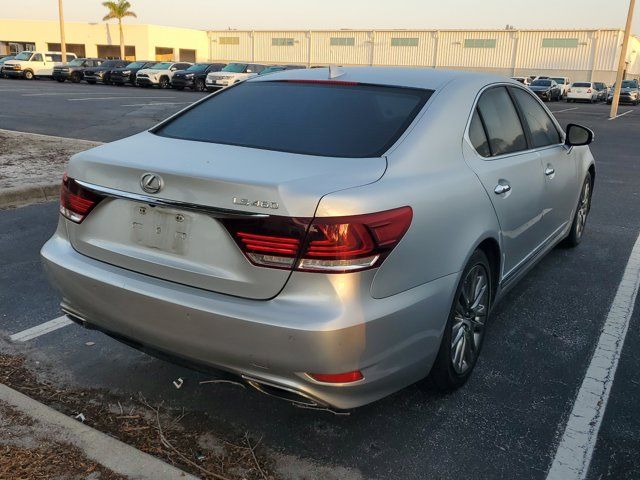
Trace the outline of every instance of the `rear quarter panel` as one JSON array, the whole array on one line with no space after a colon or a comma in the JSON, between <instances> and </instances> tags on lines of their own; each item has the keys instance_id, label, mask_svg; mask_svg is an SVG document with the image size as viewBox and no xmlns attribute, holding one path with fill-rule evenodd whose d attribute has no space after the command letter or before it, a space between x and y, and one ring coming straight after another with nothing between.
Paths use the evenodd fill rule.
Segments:
<instances>
[{"instance_id":1,"label":"rear quarter panel","mask_svg":"<svg viewBox=\"0 0 640 480\"><path fill-rule=\"evenodd\" d=\"M372 283L371 293L374 298L385 298L444 276L460 272L477 245L486 238L499 238L497 218L485 191L476 176L463 160L462 141L470 109L479 87L475 83L459 85L453 82L433 95L421 115L400 142L388 153L388 168L381 180L372 184L327 195L320 201L317 216L345 215L381 211L408 205L414 210L412 224L402 240L378 270Z\"/></svg>"}]
</instances>

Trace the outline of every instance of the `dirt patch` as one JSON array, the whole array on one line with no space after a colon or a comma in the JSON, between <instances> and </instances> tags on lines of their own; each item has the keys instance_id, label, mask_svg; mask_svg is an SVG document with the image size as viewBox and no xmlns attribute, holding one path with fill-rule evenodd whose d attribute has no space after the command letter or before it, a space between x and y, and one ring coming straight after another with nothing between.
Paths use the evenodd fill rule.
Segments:
<instances>
[{"instance_id":1,"label":"dirt patch","mask_svg":"<svg viewBox=\"0 0 640 480\"><path fill-rule=\"evenodd\" d=\"M124 401L107 392L98 391L63 389L45 380L40 379L30 370L26 368L22 357L0 354L0 382L67 415L84 419L84 423L200 478L222 480L226 479L271 480L282 478L275 469L275 463L268 455L260 439L251 438L247 433L230 441L217 439L213 434L202 427L207 421L196 414L164 408L162 404L154 405L142 396ZM62 451L69 446L52 444L45 448L41 446L11 446L12 450L6 452L23 459L28 466L31 456L48 455L47 451L56 452L67 461L67 454ZM0 478L51 478L51 475L37 476L8 477L3 475L4 460L0 460ZM5 458L4 453L7 446L2 444L4 429L0 428L0 458ZM78 463L92 469L91 463L84 463L78 458ZM108 479L120 477L99 476Z\"/></svg>"},{"instance_id":2,"label":"dirt patch","mask_svg":"<svg viewBox=\"0 0 640 480\"><path fill-rule=\"evenodd\" d=\"M90 478L104 480L125 480L123 476L118 475L89 459L76 447L56 440L43 428L28 417L10 407L0 402L0 478L5 480L44 479L58 478L63 479L86 479Z\"/></svg>"},{"instance_id":3,"label":"dirt patch","mask_svg":"<svg viewBox=\"0 0 640 480\"><path fill-rule=\"evenodd\" d=\"M64 171L65 166L69 158L76 153L98 146L99 142L45 136L27 133L0 130L0 190L7 188L59 182Z\"/></svg>"}]
</instances>

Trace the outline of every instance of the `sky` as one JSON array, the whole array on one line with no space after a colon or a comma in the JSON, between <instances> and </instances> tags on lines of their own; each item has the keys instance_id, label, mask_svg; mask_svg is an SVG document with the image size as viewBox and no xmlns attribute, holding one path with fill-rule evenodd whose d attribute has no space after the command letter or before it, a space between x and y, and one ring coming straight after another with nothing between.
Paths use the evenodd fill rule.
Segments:
<instances>
[{"instance_id":1,"label":"sky","mask_svg":"<svg viewBox=\"0 0 640 480\"><path fill-rule=\"evenodd\" d=\"M204 29L337 29L341 28L362 29L448 29L503 28L508 24L521 28L555 29L560 28L624 28L629 0L527 0L395 0L391 2L387 0L242 0L234 1L204 0L130 0L133 11L137 13L138 19L127 19L126 22L165 25ZM3 0L0 17L5 18L57 20L57 0L25 0L15 1ZM64 0L65 20L83 22L100 22L105 12L100 0ZM640 34L640 7L636 7L632 31Z\"/></svg>"}]
</instances>

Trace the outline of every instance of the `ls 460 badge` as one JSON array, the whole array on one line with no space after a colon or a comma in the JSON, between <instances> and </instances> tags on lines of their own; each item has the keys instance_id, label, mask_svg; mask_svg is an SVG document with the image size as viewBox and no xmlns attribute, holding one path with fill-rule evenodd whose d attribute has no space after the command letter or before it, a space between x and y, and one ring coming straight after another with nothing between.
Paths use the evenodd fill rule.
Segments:
<instances>
[{"instance_id":1,"label":"ls 460 badge","mask_svg":"<svg viewBox=\"0 0 640 480\"><path fill-rule=\"evenodd\" d=\"M252 201L246 198L242 198L234 197L232 202L236 205L247 206L252 206L260 208L271 209L278 209L280 205L276 202L273 202L261 200Z\"/></svg>"}]
</instances>

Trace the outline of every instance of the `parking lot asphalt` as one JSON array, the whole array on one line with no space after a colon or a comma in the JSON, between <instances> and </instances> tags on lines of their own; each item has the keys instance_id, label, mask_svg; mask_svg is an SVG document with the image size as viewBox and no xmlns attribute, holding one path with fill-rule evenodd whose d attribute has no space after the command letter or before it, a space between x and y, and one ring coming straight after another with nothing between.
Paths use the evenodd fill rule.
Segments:
<instances>
[{"instance_id":1,"label":"parking lot asphalt","mask_svg":"<svg viewBox=\"0 0 640 480\"><path fill-rule=\"evenodd\" d=\"M451 395L440 395L424 381L346 416L294 408L286 403L229 385L198 385L205 376L135 352L103 335L71 325L30 341L21 347L33 364L37 361L43 375L69 385L104 389L128 396L141 392L149 399L189 411L204 412L212 429L220 432L248 431L276 450L317 462L335 464L360 472L364 478L389 479L507 478L512 479L545 479L640 228L640 108L622 106L619 113L630 112L610 122L606 105L551 103L550 107L562 124L579 123L591 127L597 136L592 148L597 164L596 185L586 235L578 249L554 249L510 292L494 313L479 363L469 384ZM45 204L0 212L0 329L11 334L61 316L58 296L46 282L39 261L39 249L55 229L57 205ZM636 479L640 477L640 417L638 413L640 353L640 307L637 301L587 478ZM154 113L141 113L150 107L123 107L120 100L82 101L80 110L74 104L47 127L34 111L6 110L15 100L7 100L7 88L38 88L39 82L1 82L0 87L0 128L102 140L128 135L181 108L177 105L158 106ZM50 115L66 104L72 89L127 91L127 95L172 96L171 102L192 101L200 95L182 92L89 86L47 84L46 92L67 92L61 95L22 98L29 102L47 103ZM178 391L171 382L181 376L186 382ZM89 127L80 128L87 117L95 119ZM108 105L107 113L95 107Z\"/></svg>"},{"instance_id":2,"label":"parking lot asphalt","mask_svg":"<svg viewBox=\"0 0 640 480\"><path fill-rule=\"evenodd\" d=\"M149 128L160 121L206 95L196 92L122 86L91 85L84 83L75 84L67 82L61 83L46 79L31 81L16 79L0 79L0 125L6 129L73 138L107 142L137 133Z\"/></svg>"}]
</instances>

